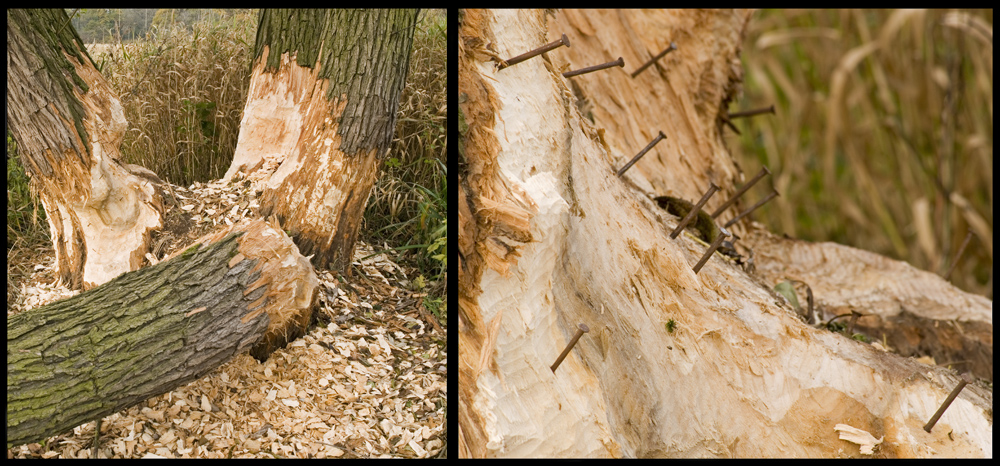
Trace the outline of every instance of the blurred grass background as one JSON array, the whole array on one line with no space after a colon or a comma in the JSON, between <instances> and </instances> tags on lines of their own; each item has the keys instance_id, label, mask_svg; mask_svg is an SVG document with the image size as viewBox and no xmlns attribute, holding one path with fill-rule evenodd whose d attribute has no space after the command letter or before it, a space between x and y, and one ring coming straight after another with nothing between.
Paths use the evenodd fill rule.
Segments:
<instances>
[{"instance_id":1,"label":"blurred grass background","mask_svg":"<svg viewBox=\"0 0 1000 466\"><path fill-rule=\"evenodd\" d=\"M163 179L182 186L221 178L232 160L249 85L252 48L256 37L258 10L158 10L144 40L111 43L100 53L93 49L90 55L121 99L130 126L121 147L123 161L148 167ZM377 250L394 249L393 259L418 269L413 287L429 292L424 304L444 322L447 255L447 130L446 83L447 31L445 10L429 9L420 11L405 88L401 97L394 140L368 204L359 237ZM44 211L31 194L27 179L17 157L16 146L8 135L8 303L11 299L12 280L31 271L33 255L51 249ZM183 17L198 17L197 21L179 21Z\"/></svg>"},{"instance_id":2,"label":"blurred grass background","mask_svg":"<svg viewBox=\"0 0 1000 466\"><path fill-rule=\"evenodd\" d=\"M748 179L766 165L781 196L752 214L772 231L812 241L834 241L902 260L927 271L944 274L969 231L973 237L952 274L951 282L965 290L992 298L993 63L991 10L762 10L752 19L742 53L745 77L742 99L730 106L729 113L776 105L776 114L733 120L743 136L727 131L728 144ZM748 206L765 195L750 193L745 202ZM767 193L762 187L751 191Z\"/></svg>"}]
</instances>

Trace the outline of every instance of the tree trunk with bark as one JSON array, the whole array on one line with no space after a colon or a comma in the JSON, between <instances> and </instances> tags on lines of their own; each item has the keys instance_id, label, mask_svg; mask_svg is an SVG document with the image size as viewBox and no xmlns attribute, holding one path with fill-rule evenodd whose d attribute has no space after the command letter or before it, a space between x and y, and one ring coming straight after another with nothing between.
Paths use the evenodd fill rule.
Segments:
<instances>
[{"instance_id":1,"label":"tree trunk with bark","mask_svg":"<svg viewBox=\"0 0 1000 466\"><path fill-rule=\"evenodd\" d=\"M805 322L772 288L778 280L797 279L809 284L824 320L855 310L864 314L864 324L881 343L915 346L915 339L956 343L992 367L992 302L956 289L938 277L877 255L838 245L782 239L744 218L732 227L744 256L755 250L756 273L717 253L696 274L692 269L708 246L688 233L669 238L681 219L652 200L664 194L696 202L712 183L721 187L703 210L712 213L744 182L722 139L724 111L741 87L739 48L751 11L562 11L466 10L461 13L459 35L460 229L459 452L464 457L860 456L867 445L879 456L990 456L992 449L992 389L981 383L968 385L929 434L922 428L957 382L956 371L923 363ZM564 33L572 45L499 70L497 63L558 39ZM626 65L566 79L562 72L611 61L622 56ZM620 178L615 173L661 131L667 136ZM630 73L675 41L678 49L633 78ZM550 368L583 322L589 327L556 370ZM717 219L723 224L750 203L741 200ZM922 335L940 328L959 335L932 340ZM993 371L980 364L974 374L991 380Z\"/></svg>"},{"instance_id":2,"label":"tree trunk with bark","mask_svg":"<svg viewBox=\"0 0 1000 466\"><path fill-rule=\"evenodd\" d=\"M270 353L304 332L312 313L318 281L311 265L277 226L261 220L242 223L199 240L195 245L156 265L125 274L95 289L8 318L7 425L7 447L38 441L127 408L207 374L236 355L249 350L257 359L265 359Z\"/></svg>"},{"instance_id":3,"label":"tree trunk with bark","mask_svg":"<svg viewBox=\"0 0 1000 466\"><path fill-rule=\"evenodd\" d=\"M385 155L392 140L399 97L404 85L417 15L417 10L262 10L257 39L255 66L234 160L224 179L247 175L262 189L261 212L266 216L275 215L317 267L343 270L350 264L360 221L378 171L379 159Z\"/></svg>"},{"instance_id":4,"label":"tree trunk with bark","mask_svg":"<svg viewBox=\"0 0 1000 466\"><path fill-rule=\"evenodd\" d=\"M63 9L8 10L8 63L7 110L9 129L17 142L23 163L43 204L50 228L59 279L73 289L89 289L140 266L149 247L150 231L162 227L163 198L160 186L148 178L135 173L120 163L119 147L127 126L122 106L107 82L96 69Z\"/></svg>"}]
</instances>

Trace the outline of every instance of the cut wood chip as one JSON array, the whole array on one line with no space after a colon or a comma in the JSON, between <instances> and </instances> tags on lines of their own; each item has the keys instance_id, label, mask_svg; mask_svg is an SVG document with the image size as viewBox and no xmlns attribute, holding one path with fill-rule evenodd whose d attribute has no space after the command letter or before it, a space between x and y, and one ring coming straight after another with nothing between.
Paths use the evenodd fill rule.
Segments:
<instances>
[{"instance_id":1,"label":"cut wood chip","mask_svg":"<svg viewBox=\"0 0 1000 466\"><path fill-rule=\"evenodd\" d=\"M853 443L858 444L860 448L860 453L867 455L873 454L873 448L883 441L884 436L876 439L868 432L845 424L837 424L833 430L840 432L840 439Z\"/></svg>"},{"instance_id":2,"label":"cut wood chip","mask_svg":"<svg viewBox=\"0 0 1000 466\"><path fill-rule=\"evenodd\" d=\"M328 271L317 271L318 306L322 324L312 327L311 331L262 363L243 353L201 379L103 419L100 457L154 458L301 457L432 457L441 454L446 445L447 349L441 342L445 336L430 329L415 313L413 302L422 299L401 284L406 274L382 254L374 262L365 261L365 267L385 274L370 280L356 276L356 281L337 277ZM212 224L224 224L236 200L247 200L251 218L259 217L256 194L241 182L228 185L194 183L190 188L172 187L193 199L179 209L192 217L198 225L190 237L176 241L169 253L186 250L194 239L210 231ZM91 422L47 441L44 447L25 445L8 450L8 457L90 457L96 423ZM9 307L24 310L78 293L50 283L55 282L50 266L37 269L28 282L21 285L23 299ZM253 256L240 252L229 261L230 268ZM367 255L376 250L358 240L356 249ZM268 273L262 259L250 273ZM267 232L270 240L283 235L276 227ZM305 293L293 282L288 290ZM198 215L196 204L208 208ZM273 260L273 252L262 253Z\"/></svg>"},{"instance_id":3,"label":"cut wood chip","mask_svg":"<svg viewBox=\"0 0 1000 466\"><path fill-rule=\"evenodd\" d=\"M248 295L257 289L268 284L270 280L263 276L261 278L247 286L246 290L243 292L244 296Z\"/></svg>"},{"instance_id":4,"label":"cut wood chip","mask_svg":"<svg viewBox=\"0 0 1000 466\"><path fill-rule=\"evenodd\" d=\"M240 262L245 259L245 257L242 253L237 253L229 262L227 267L232 268Z\"/></svg>"}]
</instances>

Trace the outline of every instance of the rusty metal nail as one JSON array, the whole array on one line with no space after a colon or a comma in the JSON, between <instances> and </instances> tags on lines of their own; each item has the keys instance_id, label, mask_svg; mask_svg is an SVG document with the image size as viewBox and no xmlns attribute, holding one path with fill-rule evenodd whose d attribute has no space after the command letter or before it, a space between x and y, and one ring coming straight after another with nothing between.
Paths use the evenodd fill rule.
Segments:
<instances>
[{"instance_id":1,"label":"rusty metal nail","mask_svg":"<svg viewBox=\"0 0 1000 466\"><path fill-rule=\"evenodd\" d=\"M698 263L693 267L693 271L697 274L722 242L724 240L731 235L730 233L724 229L720 229L720 235L716 237L715 241L710 245L708 249Z\"/></svg>"},{"instance_id":2,"label":"rusty metal nail","mask_svg":"<svg viewBox=\"0 0 1000 466\"><path fill-rule=\"evenodd\" d=\"M718 217L722 212L730 206L743 194L761 179L765 176L770 173L769 169L765 166L763 166L758 174L737 191L721 206L713 213L710 215L713 219Z\"/></svg>"},{"instance_id":3,"label":"rusty metal nail","mask_svg":"<svg viewBox=\"0 0 1000 466\"><path fill-rule=\"evenodd\" d=\"M675 239L680 233L695 217L708 200L719 188L715 183L710 183L710 188L701 199L681 221L675 229L670 235L670 239Z\"/></svg>"},{"instance_id":4,"label":"rusty metal nail","mask_svg":"<svg viewBox=\"0 0 1000 466\"><path fill-rule=\"evenodd\" d=\"M775 108L773 104L767 108L763 108L745 111L729 114L728 117L729 120L737 118L753 116L760 114L766 113L770 113L775 114Z\"/></svg>"},{"instance_id":5,"label":"rusty metal nail","mask_svg":"<svg viewBox=\"0 0 1000 466\"><path fill-rule=\"evenodd\" d=\"M727 118L723 117L723 121L727 126L731 128L731 130L737 134L737 135L741 135L741 133L735 125Z\"/></svg>"},{"instance_id":6,"label":"rusty metal nail","mask_svg":"<svg viewBox=\"0 0 1000 466\"><path fill-rule=\"evenodd\" d=\"M862 314L857 311L852 309L851 312L852 315L848 332L848 337L853 337L854 332L854 328L857 320Z\"/></svg>"},{"instance_id":7,"label":"rusty metal nail","mask_svg":"<svg viewBox=\"0 0 1000 466\"><path fill-rule=\"evenodd\" d=\"M846 313L844 314L838 315L828 320L826 323L828 325L834 321L838 319L850 316L852 316L852 314L848 314Z\"/></svg>"},{"instance_id":8,"label":"rusty metal nail","mask_svg":"<svg viewBox=\"0 0 1000 466\"><path fill-rule=\"evenodd\" d=\"M583 68L573 71L563 73L563 76L567 78L587 73L617 66L620 67L624 67L624 61L622 57L619 57L619 59L615 61Z\"/></svg>"},{"instance_id":9,"label":"rusty metal nail","mask_svg":"<svg viewBox=\"0 0 1000 466\"><path fill-rule=\"evenodd\" d=\"M627 163L620 169L618 170L617 175L619 177L634 164L644 155L650 150L659 142L666 137L661 130L657 137L651 142Z\"/></svg>"},{"instance_id":10,"label":"rusty metal nail","mask_svg":"<svg viewBox=\"0 0 1000 466\"><path fill-rule=\"evenodd\" d=\"M966 385L973 382L971 375L967 372L962 375L962 379L953 391L947 397L937 411L923 428L926 432L930 433L932 428L938 421L945 411L959 394Z\"/></svg>"},{"instance_id":11,"label":"rusty metal nail","mask_svg":"<svg viewBox=\"0 0 1000 466\"><path fill-rule=\"evenodd\" d=\"M539 48L511 58L505 61L506 65L502 64L499 68L498 71L513 65L524 61L564 45L569 48L570 43L566 35L562 34L561 39L548 44L547 44Z\"/></svg>"},{"instance_id":12,"label":"rusty metal nail","mask_svg":"<svg viewBox=\"0 0 1000 466\"><path fill-rule=\"evenodd\" d=\"M670 52L677 49L676 43L671 42L669 46L664 50L644 64L631 74L631 77L634 78L639 74L661 58Z\"/></svg>"},{"instance_id":13,"label":"rusty metal nail","mask_svg":"<svg viewBox=\"0 0 1000 466\"><path fill-rule=\"evenodd\" d=\"M589 332L589 328L585 324L581 323L578 328L577 332L572 338L567 346L559 356L555 362L550 368L554 374L555 373L556 369L570 352L572 348L577 342L583 334Z\"/></svg>"},{"instance_id":14,"label":"rusty metal nail","mask_svg":"<svg viewBox=\"0 0 1000 466\"><path fill-rule=\"evenodd\" d=\"M948 270L943 277L946 281L949 280L952 273L961 256L968 245L973 235L971 229L967 234L960 247L954 257L950 266Z\"/></svg>"},{"instance_id":15,"label":"rusty metal nail","mask_svg":"<svg viewBox=\"0 0 1000 466\"><path fill-rule=\"evenodd\" d=\"M770 194L759 202L752 206L747 210L739 214L731 220L726 223L723 227L728 227L745 216L749 214L761 206L775 197L779 195L776 190Z\"/></svg>"}]
</instances>

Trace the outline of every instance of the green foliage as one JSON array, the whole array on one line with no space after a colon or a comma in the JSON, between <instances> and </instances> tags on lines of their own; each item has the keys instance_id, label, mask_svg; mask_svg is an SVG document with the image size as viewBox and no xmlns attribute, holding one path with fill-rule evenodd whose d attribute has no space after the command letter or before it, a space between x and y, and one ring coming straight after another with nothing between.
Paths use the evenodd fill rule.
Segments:
<instances>
[{"instance_id":1,"label":"green foliage","mask_svg":"<svg viewBox=\"0 0 1000 466\"><path fill-rule=\"evenodd\" d=\"M440 238L439 236L427 249L427 253L431 254L431 259L440 262L440 268L445 271L447 267L447 235L446 237L442 231ZM446 230L446 224L442 226L442 230Z\"/></svg>"},{"instance_id":2,"label":"green foliage","mask_svg":"<svg viewBox=\"0 0 1000 466\"><path fill-rule=\"evenodd\" d=\"M216 136L215 119L215 113L216 103L203 101L195 103L189 99L181 99L181 106L183 116L177 127L178 133L190 133L200 135L202 141L209 141Z\"/></svg>"},{"instance_id":3,"label":"green foliage","mask_svg":"<svg viewBox=\"0 0 1000 466\"><path fill-rule=\"evenodd\" d=\"M8 197L7 201L8 207L7 219L8 235L8 249L10 246L11 230L22 230L25 216L24 208L31 206L30 194L28 186L28 179L16 155L11 161L11 152L16 153L16 143L8 131L7 136L7 193Z\"/></svg>"},{"instance_id":4,"label":"green foliage","mask_svg":"<svg viewBox=\"0 0 1000 466\"><path fill-rule=\"evenodd\" d=\"M40 240L47 240L47 225L45 221L45 213L40 204L35 202L28 177L17 153L17 147L16 143L8 131L7 136L7 202L8 206L7 217L7 246L9 251L13 244L20 242L36 243Z\"/></svg>"},{"instance_id":5,"label":"green foliage","mask_svg":"<svg viewBox=\"0 0 1000 466\"><path fill-rule=\"evenodd\" d=\"M866 343L870 343L870 338L867 336L863 334L859 333L856 333L852 335L852 339L856 341L858 341Z\"/></svg>"},{"instance_id":6,"label":"green foliage","mask_svg":"<svg viewBox=\"0 0 1000 466\"><path fill-rule=\"evenodd\" d=\"M424 297L423 304L440 322L447 322L447 303L443 297L436 297L428 295Z\"/></svg>"},{"instance_id":7,"label":"green foliage","mask_svg":"<svg viewBox=\"0 0 1000 466\"><path fill-rule=\"evenodd\" d=\"M427 280L443 280L447 264L447 227L448 205L446 153L447 139L447 32L444 10L422 10L417 25L406 86L400 100L399 116L389 157L382 164L382 172L373 189L365 214L366 229L360 233L369 244L401 245L391 249L410 251L403 259L419 269Z\"/></svg>"},{"instance_id":8,"label":"green foliage","mask_svg":"<svg viewBox=\"0 0 1000 466\"><path fill-rule=\"evenodd\" d=\"M16 284L21 278L31 273L34 264L24 259L33 256L37 250L42 250L49 247L49 233L44 210L32 191L28 177L17 153L17 146L8 131L7 138L7 193L8 197L7 226L7 264L8 306L17 300L16 291Z\"/></svg>"},{"instance_id":9,"label":"green foliage","mask_svg":"<svg viewBox=\"0 0 1000 466\"><path fill-rule=\"evenodd\" d=\"M797 312L801 307L797 298L797 294L791 282L787 281L778 284L774 287L774 291L785 298L790 304Z\"/></svg>"},{"instance_id":10,"label":"green foliage","mask_svg":"<svg viewBox=\"0 0 1000 466\"><path fill-rule=\"evenodd\" d=\"M832 332L837 333L845 331L847 329L846 324L839 321L834 321L826 323L827 329Z\"/></svg>"},{"instance_id":11,"label":"green foliage","mask_svg":"<svg viewBox=\"0 0 1000 466\"><path fill-rule=\"evenodd\" d=\"M676 327L676 323L673 319L669 319L667 323L666 322L665 327L668 332L668 333L672 333L675 331Z\"/></svg>"}]
</instances>

